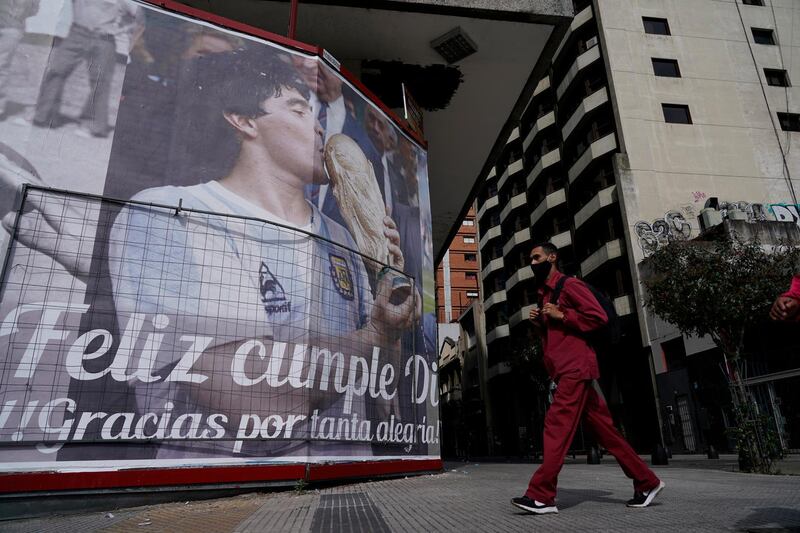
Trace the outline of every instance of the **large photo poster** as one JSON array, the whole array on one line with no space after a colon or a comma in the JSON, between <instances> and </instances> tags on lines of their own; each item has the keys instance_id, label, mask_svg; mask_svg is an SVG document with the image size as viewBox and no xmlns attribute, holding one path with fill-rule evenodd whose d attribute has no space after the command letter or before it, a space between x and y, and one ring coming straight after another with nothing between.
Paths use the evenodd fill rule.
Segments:
<instances>
[{"instance_id":1,"label":"large photo poster","mask_svg":"<svg viewBox=\"0 0 800 533\"><path fill-rule=\"evenodd\" d=\"M431 226L426 153L376 105L319 57L130 0L9 1L0 6L0 207L4 261L0 301L0 471L246 463L351 461L440 457Z\"/></svg>"}]
</instances>

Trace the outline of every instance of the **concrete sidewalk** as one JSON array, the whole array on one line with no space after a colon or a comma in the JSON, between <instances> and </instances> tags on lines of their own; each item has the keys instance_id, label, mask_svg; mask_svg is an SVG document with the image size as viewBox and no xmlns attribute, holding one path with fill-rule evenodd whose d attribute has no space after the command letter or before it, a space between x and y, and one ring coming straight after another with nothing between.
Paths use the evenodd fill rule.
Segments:
<instances>
[{"instance_id":1,"label":"concrete sidewalk","mask_svg":"<svg viewBox=\"0 0 800 533\"><path fill-rule=\"evenodd\" d=\"M623 504L632 494L631 485L615 464L588 465L576 459L565 465L559 482L558 515L534 516L521 513L509 504L510 497L521 495L536 464L449 464L442 474L339 485L297 493L292 491L251 494L214 500L164 504L115 511L39 519L0 522L0 531L19 532L192 532L266 531L271 532L407 532L442 531L489 532L538 531L800 531L800 476L765 476L680 465L680 461L672 461L670 466L656 469L667 486L649 509L629 509Z\"/></svg>"}]
</instances>

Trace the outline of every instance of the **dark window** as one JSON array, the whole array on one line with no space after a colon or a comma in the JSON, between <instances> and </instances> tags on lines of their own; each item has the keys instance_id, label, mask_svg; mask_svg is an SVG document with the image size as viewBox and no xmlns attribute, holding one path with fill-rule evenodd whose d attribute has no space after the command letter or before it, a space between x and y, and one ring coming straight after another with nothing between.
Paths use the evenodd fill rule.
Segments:
<instances>
[{"instance_id":1,"label":"dark window","mask_svg":"<svg viewBox=\"0 0 800 533\"><path fill-rule=\"evenodd\" d=\"M791 85L789 81L788 75L786 70L778 69L764 69L765 75L768 85L773 86L784 87L788 87Z\"/></svg>"},{"instance_id":2,"label":"dark window","mask_svg":"<svg viewBox=\"0 0 800 533\"><path fill-rule=\"evenodd\" d=\"M464 260L468 262L475 262L477 259L477 255L473 253L468 253L464 254Z\"/></svg>"},{"instance_id":3,"label":"dark window","mask_svg":"<svg viewBox=\"0 0 800 533\"><path fill-rule=\"evenodd\" d=\"M764 4L763 0L742 0L742 3L746 5L759 6L764 6Z\"/></svg>"},{"instance_id":4,"label":"dark window","mask_svg":"<svg viewBox=\"0 0 800 533\"><path fill-rule=\"evenodd\" d=\"M767 29L751 28L753 36L754 42L757 44L772 45L776 44L774 37L774 33L772 29Z\"/></svg>"},{"instance_id":5,"label":"dark window","mask_svg":"<svg viewBox=\"0 0 800 533\"><path fill-rule=\"evenodd\" d=\"M477 273L473 272L465 272L465 279L470 280L476 280L477 278Z\"/></svg>"},{"instance_id":6,"label":"dark window","mask_svg":"<svg viewBox=\"0 0 800 533\"><path fill-rule=\"evenodd\" d=\"M677 60L652 58L653 69L656 76L667 77L681 77Z\"/></svg>"},{"instance_id":7,"label":"dark window","mask_svg":"<svg viewBox=\"0 0 800 533\"><path fill-rule=\"evenodd\" d=\"M666 122L670 123L691 124L692 122L688 105L670 104L662 104L664 117Z\"/></svg>"},{"instance_id":8,"label":"dark window","mask_svg":"<svg viewBox=\"0 0 800 533\"><path fill-rule=\"evenodd\" d=\"M786 131L800 132L800 114L796 113L781 113L777 113L779 121L783 130Z\"/></svg>"},{"instance_id":9,"label":"dark window","mask_svg":"<svg viewBox=\"0 0 800 533\"><path fill-rule=\"evenodd\" d=\"M643 23L645 32L649 34L670 35L670 31L669 26L667 19L647 17L643 17Z\"/></svg>"}]
</instances>

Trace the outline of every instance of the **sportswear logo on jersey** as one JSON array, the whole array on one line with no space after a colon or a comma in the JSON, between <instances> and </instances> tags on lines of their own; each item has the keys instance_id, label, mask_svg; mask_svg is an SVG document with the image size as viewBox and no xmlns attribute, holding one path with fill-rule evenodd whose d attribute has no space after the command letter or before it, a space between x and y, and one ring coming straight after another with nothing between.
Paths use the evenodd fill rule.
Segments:
<instances>
[{"instance_id":1,"label":"sportswear logo on jersey","mask_svg":"<svg viewBox=\"0 0 800 533\"><path fill-rule=\"evenodd\" d=\"M259 281L261 297L262 301L265 305L266 312L270 315L277 312L291 312L291 302L286 301L286 295L283 287L266 264L262 261L259 273Z\"/></svg>"},{"instance_id":2,"label":"sportswear logo on jersey","mask_svg":"<svg viewBox=\"0 0 800 533\"><path fill-rule=\"evenodd\" d=\"M347 300L354 300L354 286L350 268L346 259L340 256L329 254L330 262L330 271L334 285L338 293Z\"/></svg>"}]
</instances>

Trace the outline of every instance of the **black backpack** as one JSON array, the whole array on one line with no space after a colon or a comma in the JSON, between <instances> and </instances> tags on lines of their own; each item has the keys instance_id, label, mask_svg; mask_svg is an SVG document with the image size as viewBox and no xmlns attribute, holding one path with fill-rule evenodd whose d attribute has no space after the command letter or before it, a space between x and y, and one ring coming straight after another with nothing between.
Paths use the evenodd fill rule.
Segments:
<instances>
[{"instance_id":1,"label":"black backpack","mask_svg":"<svg viewBox=\"0 0 800 533\"><path fill-rule=\"evenodd\" d=\"M603 309L607 315L608 321L605 325L585 334L584 337L593 349L598 353L607 351L612 347L620 342L622 334L620 320L618 315L612 302L607 296L591 285L580 280L591 291L598 303ZM565 283L569 276L564 276L557 282L549 301L557 305L558 300Z\"/></svg>"}]
</instances>

